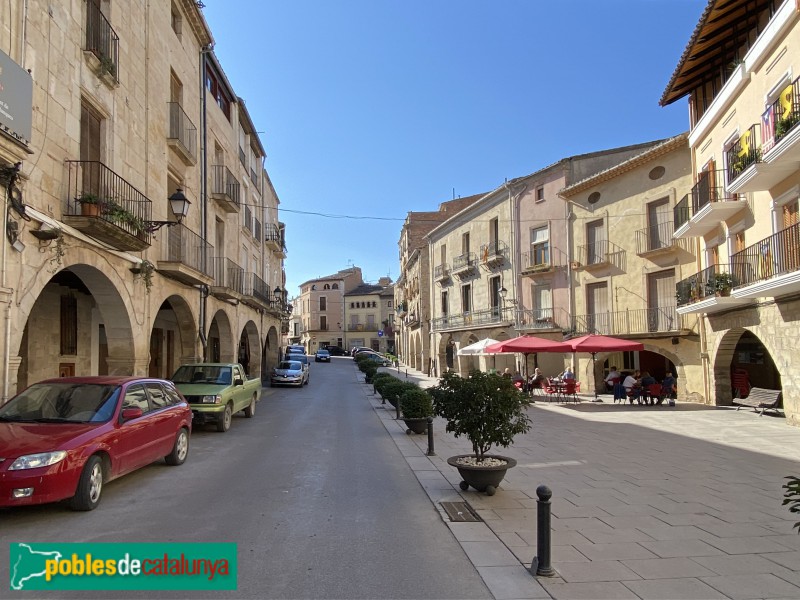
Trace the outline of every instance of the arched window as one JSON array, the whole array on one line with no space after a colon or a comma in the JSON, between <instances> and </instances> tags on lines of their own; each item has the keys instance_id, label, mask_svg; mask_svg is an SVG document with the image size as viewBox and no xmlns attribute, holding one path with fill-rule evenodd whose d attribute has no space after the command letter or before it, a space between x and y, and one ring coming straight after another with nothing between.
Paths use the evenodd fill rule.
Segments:
<instances>
[{"instance_id":1,"label":"arched window","mask_svg":"<svg viewBox=\"0 0 800 600\"><path fill-rule=\"evenodd\" d=\"M332 289L337 290L339 289L339 287L337 283L333 283L335 284L332 284Z\"/></svg>"},{"instance_id":2,"label":"arched window","mask_svg":"<svg viewBox=\"0 0 800 600\"><path fill-rule=\"evenodd\" d=\"M311 286L311 291L312 291L316 290L316 286L315 284Z\"/></svg>"},{"instance_id":3,"label":"arched window","mask_svg":"<svg viewBox=\"0 0 800 600\"><path fill-rule=\"evenodd\" d=\"M324 283L324 288L322 289L327 290L331 289L330 288L330 285L326 283L325 285Z\"/></svg>"}]
</instances>

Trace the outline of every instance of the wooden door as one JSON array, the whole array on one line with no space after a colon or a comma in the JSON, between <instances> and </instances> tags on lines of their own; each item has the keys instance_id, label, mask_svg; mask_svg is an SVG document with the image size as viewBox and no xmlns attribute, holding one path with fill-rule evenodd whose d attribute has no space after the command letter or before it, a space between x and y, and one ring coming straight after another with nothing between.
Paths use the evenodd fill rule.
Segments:
<instances>
[{"instance_id":1,"label":"wooden door","mask_svg":"<svg viewBox=\"0 0 800 600\"><path fill-rule=\"evenodd\" d=\"M606 261L607 249L607 240L606 233L603 221L601 220L587 224L587 264L591 265L600 263Z\"/></svg>"},{"instance_id":2,"label":"wooden door","mask_svg":"<svg viewBox=\"0 0 800 600\"><path fill-rule=\"evenodd\" d=\"M783 206L783 246L782 251L785 255L785 267L784 272L790 272L800 269L800 203L797 199Z\"/></svg>"},{"instance_id":3,"label":"wooden door","mask_svg":"<svg viewBox=\"0 0 800 600\"><path fill-rule=\"evenodd\" d=\"M672 220L671 222L672 211L670 207L668 198L664 198L651 203L647 205L648 221L648 250L652 251L670 246L672 242Z\"/></svg>"},{"instance_id":4,"label":"wooden door","mask_svg":"<svg viewBox=\"0 0 800 600\"><path fill-rule=\"evenodd\" d=\"M148 374L151 377L159 378L163 377L161 370L163 363L163 330L159 328L154 328L150 338L150 360Z\"/></svg>"}]
</instances>

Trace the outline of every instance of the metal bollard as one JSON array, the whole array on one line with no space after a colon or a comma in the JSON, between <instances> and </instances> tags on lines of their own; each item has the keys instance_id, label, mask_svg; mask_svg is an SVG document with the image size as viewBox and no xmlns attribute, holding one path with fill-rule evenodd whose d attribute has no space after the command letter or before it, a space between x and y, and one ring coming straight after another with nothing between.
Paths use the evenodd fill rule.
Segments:
<instances>
[{"instance_id":1,"label":"metal bollard","mask_svg":"<svg viewBox=\"0 0 800 600\"><path fill-rule=\"evenodd\" d=\"M396 407L395 405L396 411L396 418L398 421L401 417L401 409L400 398L398 397L396 401Z\"/></svg>"},{"instance_id":2,"label":"metal bollard","mask_svg":"<svg viewBox=\"0 0 800 600\"><path fill-rule=\"evenodd\" d=\"M427 424L428 446L428 450L426 454L428 456L436 456L434 449L433 423L433 418L429 416L427 419Z\"/></svg>"},{"instance_id":3,"label":"metal bollard","mask_svg":"<svg viewBox=\"0 0 800 600\"><path fill-rule=\"evenodd\" d=\"M552 492L546 485L541 485L535 490L538 498L537 505L537 556L535 557L531 566L531 570L536 576L551 577L558 575L551 565L551 502Z\"/></svg>"}]
</instances>

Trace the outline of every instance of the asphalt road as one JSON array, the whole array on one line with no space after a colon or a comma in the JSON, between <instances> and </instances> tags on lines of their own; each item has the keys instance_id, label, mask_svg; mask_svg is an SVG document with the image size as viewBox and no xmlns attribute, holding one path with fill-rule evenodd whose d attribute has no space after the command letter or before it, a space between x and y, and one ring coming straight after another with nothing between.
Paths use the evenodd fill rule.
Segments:
<instances>
[{"instance_id":1,"label":"asphalt road","mask_svg":"<svg viewBox=\"0 0 800 600\"><path fill-rule=\"evenodd\" d=\"M159 462L107 485L99 508L89 513L73 513L60 504L0 511L0 596L33 598L32 592L9 592L9 542L236 542L239 570L237 592L65 592L41 597L95 598L491 598L490 593L441 518L364 397L363 384L357 382L351 359L335 357L331 364L312 363L310 385L300 389L266 389L253 420L236 414L230 431L222 435L209 426L193 431L188 461L178 468Z\"/></svg>"}]
</instances>

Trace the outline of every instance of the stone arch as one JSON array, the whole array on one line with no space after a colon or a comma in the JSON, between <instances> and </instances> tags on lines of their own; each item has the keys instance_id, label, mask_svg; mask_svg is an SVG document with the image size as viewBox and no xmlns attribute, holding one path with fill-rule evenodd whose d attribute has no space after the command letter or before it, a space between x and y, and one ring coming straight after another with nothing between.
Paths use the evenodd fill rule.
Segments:
<instances>
[{"instance_id":1,"label":"stone arch","mask_svg":"<svg viewBox=\"0 0 800 600\"><path fill-rule=\"evenodd\" d=\"M603 371L605 362L609 356L617 352L601 352L596 354L594 364L590 354L582 353L589 358L585 363L582 373L576 373L577 380L585 380L590 383L585 388L588 393L595 389L598 393L606 391L605 384L601 385L604 380ZM675 367L676 371L674 375L677 381L679 397L687 397L686 387L687 377L683 363L678 355L664 346L655 345L651 343L642 342L644 347L642 351L646 351L661 355L667 358Z\"/></svg>"},{"instance_id":2,"label":"stone arch","mask_svg":"<svg viewBox=\"0 0 800 600\"><path fill-rule=\"evenodd\" d=\"M761 337L756 332L749 328L736 327L725 332L719 339L714 352L711 371L713 379L711 383L716 405L732 405L733 394L731 376L731 368L733 364L737 346L745 333L749 333L757 339L769 355L769 359L777 369L774 357L779 356L777 348L773 346L774 339L769 336ZM781 377L781 385L783 390L783 381Z\"/></svg>"},{"instance_id":3,"label":"stone arch","mask_svg":"<svg viewBox=\"0 0 800 600\"><path fill-rule=\"evenodd\" d=\"M274 366L278 364L280 345L278 331L275 326L270 326L268 331L264 338L262 353L262 366L261 375L262 379L268 378L269 374Z\"/></svg>"},{"instance_id":4,"label":"stone arch","mask_svg":"<svg viewBox=\"0 0 800 600\"><path fill-rule=\"evenodd\" d=\"M170 377L176 366L184 364L202 361L202 349L200 345L196 317L190 305L185 298L176 294L171 294L166 297L160 305L153 319L150 329L150 363L149 372L150 376ZM173 356L169 355L169 345L154 337L158 334L163 336L164 332L174 331L177 335L174 351L177 355L177 365L174 364ZM154 350L163 356L153 356Z\"/></svg>"},{"instance_id":5,"label":"stone arch","mask_svg":"<svg viewBox=\"0 0 800 600\"><path fill-rule=\"evenodd\" d=\"M456 350L456 357L458 364L458 373L462 376L468 376L470 372L474 369L480 370L481 367L479 357L476 355L458 355ZM461 335L457 345L458 350L478 341L478 337L473 332L465 331Z\"/></svg>"},{"instance_id":6,"label":"stone arch","mask_svg":"<svg viewBox=\"0 0 800 600\"><path fill-rule=\"evenodd\" d=\"M260 338L257 326L252 320L249 320L242 329L239 341L237 361L243 365L248 376L252 378L256 377L260 378L261 372L261 351Z\"/></svg>"},{"instance_id":7,"label":"stone arch","mask_svg":"<svg viewBox=\"0 0 800 600\"><path fill-rule=\"evenodd\" d=\"M208 349L207 347L205 360L212 362L236 362L236 346L233 335L233 331L230 318L224 310L220 309L215 312L213 316L209 321L207 336Z\"/></svg>"},{"instance_id":8,"label":"stone arch","mask_svg":"<svg viewBox=\"0 0 800 600\"><path fill-rule=\"evenodd\" d=\"M26 270L27 286L19 290L18 314L12 324L9 348L10 354L17 357L12 363L13 371L9 373L10 387L15 388L21 372L23 385L48 376L59 376L59 363L72 363L75 373L85 375L102 373L128 375L145 373L148 359L147 337L141 334L144 323L138 323L126 282L115 269L102 270L89 264L73 263L54 273L44 268ZM58 344L59 334L54 316L59 314L60 298L65 295L74 297L78 333L77 354L62 361L59 350L49 351L48 346ZM32 356L29 352L30 344L35 344L40 348ZM64 258L65 262L75 250L68 249ZM98 341L102 332L103 336L102 353Z\"/></svg>"}]
</instances>

